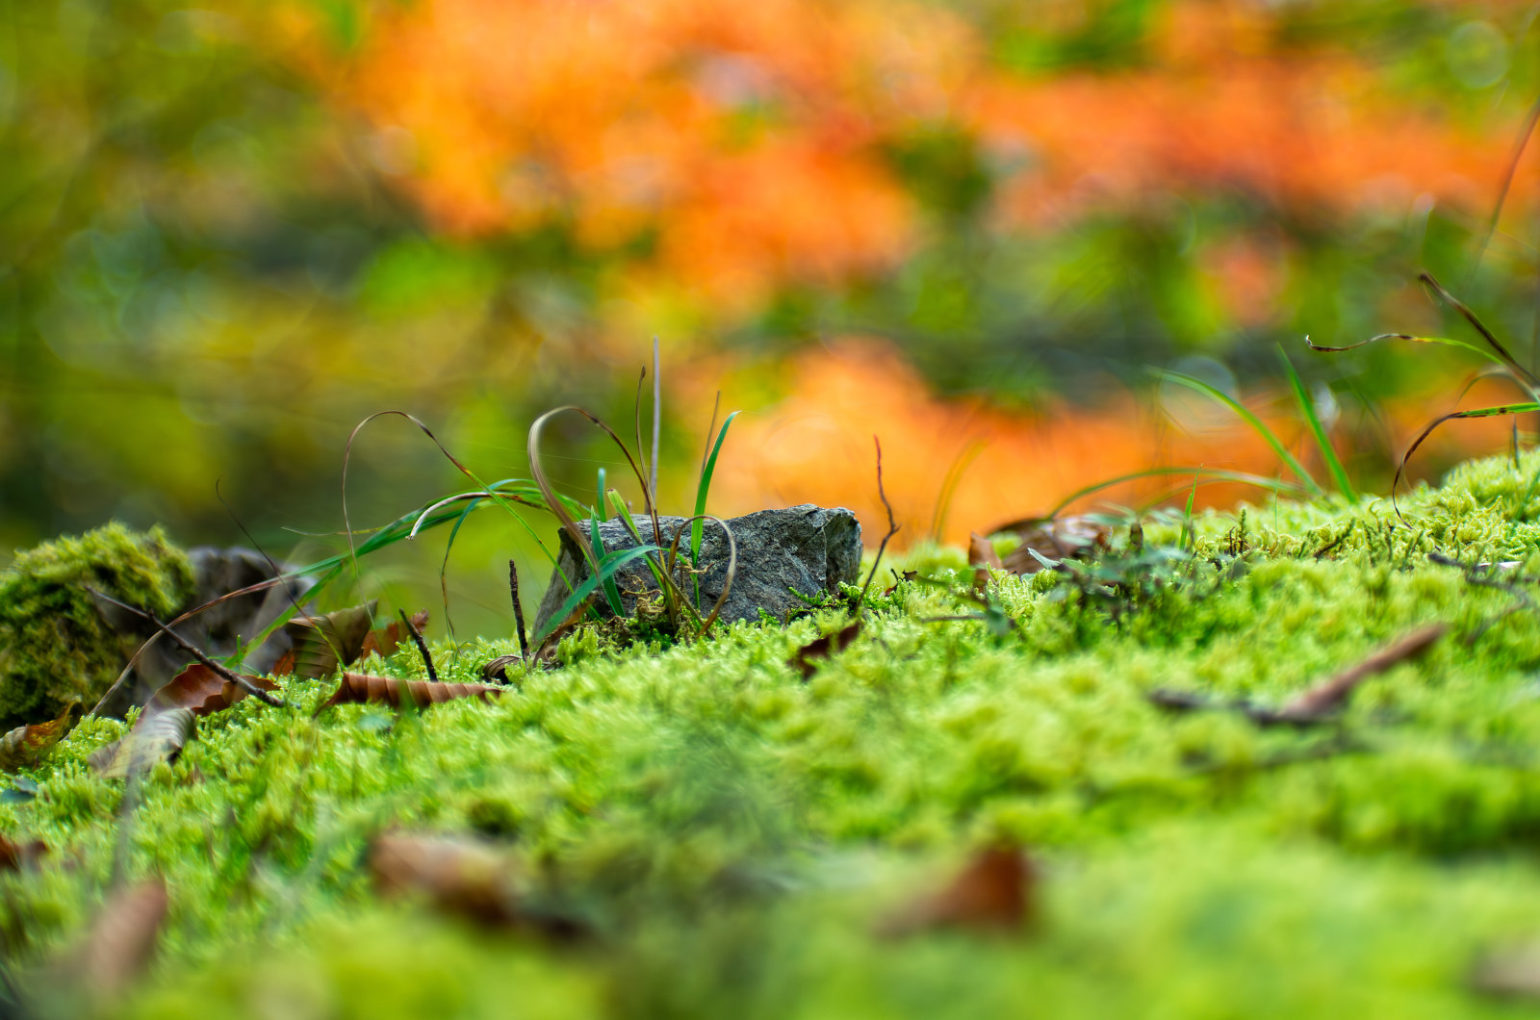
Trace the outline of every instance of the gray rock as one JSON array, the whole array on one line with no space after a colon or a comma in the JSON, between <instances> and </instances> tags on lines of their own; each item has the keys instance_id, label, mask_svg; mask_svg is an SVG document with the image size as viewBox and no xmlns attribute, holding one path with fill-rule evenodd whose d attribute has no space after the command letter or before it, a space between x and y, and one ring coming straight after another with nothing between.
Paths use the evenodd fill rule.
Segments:
<instances>
[{"instance_id":1,"label":"gray rock","mask_svg":"<svg viewBox=\"0 0 1540 1020\"><path fill-rule=\"evenodd\" d=\"M196 582L196 595L190 604L179 609L178 613L213 602L209 608L173 629L213 659L221 660L237 651L241 644L255 638L286 609L303 600L315 581L307 577L293 578L283 584L215 602L224 595L273 580L275 565L257 552L248 549L200 547L188 551ZM125 673L96 707L98 715L119 717L132 707L144 704L154 692L184 669L192 657L162 635L144 649L134 667ZM258 646L247 648L241 670L265 674L293 644L281 627ZM107 605L101 611L109 625L126 633L154 634L141 620ZM289 566L277 564L279 570L289 570Z\"/></svg>"},{"instance_id":2,"label":"gray rock","mask_svg":"<svg viewBox=\"0 0 1540 1020\"><path fill-rule=\"evenodd\" d=\"M858 582L862 547L860 525L851 510L806 504L795 507L765 510L727 521L737 546L737 573L720 617L723 621L758 620L760 609L780 618L801 603L789 589L808 595L837 590L838 584ZM563 573L575 587L590 575L589 562L564 528L560 534L559 573L555 570L536 617L535 628L538 633L566 599L570 590L560 581ZM699 568L701 613L708 612L722 592L726 573L727 542L720 527L705 521ZM635 613L637 592L657 593L656 582L640 558L615 574L626 616ZM617 518L600 524L600 534L606 553L637 547L637 543ZM686 520L678 517L659 517L665 549ZM688 551L682 551L675 575L682 590L693 595L692 576L683 569L688 563ZM652 541L651 520L639 515L634 518L644 540ZM609 615L607 602L601 593L593 602L602 614Z\"/></svg>"}]
</instances>

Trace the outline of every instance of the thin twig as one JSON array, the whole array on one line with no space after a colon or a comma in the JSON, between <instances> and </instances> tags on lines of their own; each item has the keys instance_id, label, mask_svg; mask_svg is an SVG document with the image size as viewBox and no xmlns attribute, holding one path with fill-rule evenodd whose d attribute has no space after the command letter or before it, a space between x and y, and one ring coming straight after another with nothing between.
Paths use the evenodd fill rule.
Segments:
<instances>
[{"instance_id":1,"label":"thin twig","mask_svg":"<svg viewBox=\"0 0 1540 1020\"><path fill-rule=\"evenodd\" d=\"M227 681L239 686L248 694L274 707L288 707L287 702L274 696L233 671L215 661L151 614L115 598L87 584L84 588L94 596L129 612L152 624L199 662Z\"/></svg>"},{"instance_id":2,"label":"thin twig","mask_svg":"<svg viewBox=\"0 0 1540 1020\"><path fill-rule=\"evenodd\" d=\"M509 584L516 624L516 629L522 658L525 662L529 662L529 651L524 614L519 589L519 581L515 560L509 559Z\"/></svg>"},{"instance_id":3,"label":"thin twig","mask_svg":"<svg viewBox=\"0 0 1540 1020\"><path fill-rule=\"evenodd\" d=\"M878 492L887 514L890 528L880 543L873 565L861 590L856 607L856 615L859 616L864 608L866 594L881 562L888 542L899 529L899 525L895 521L893 511L883 486L882 473L882 456L879 438L874 434L873 438L876 452L876 471Z\"/></svg>"},{"instance_id":4,"label":"thin twig","mask_svg":"<svg viewBox=\"0 0 1540 1020\"><path fill-rule=\"evenodd\" d=\"M426 671L430 682L438 682L439 678L430 654L422 635L403 610L398 608L398 615L416 645L425 665Z\"/></svg>"}]
</instances>

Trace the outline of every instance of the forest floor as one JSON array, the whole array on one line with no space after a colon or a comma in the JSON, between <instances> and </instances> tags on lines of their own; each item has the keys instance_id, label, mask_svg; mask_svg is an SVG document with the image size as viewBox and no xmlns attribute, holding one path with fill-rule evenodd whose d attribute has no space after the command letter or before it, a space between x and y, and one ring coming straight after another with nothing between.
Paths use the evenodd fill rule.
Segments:
<instances>
[{"instance_id":1,"label":"forest floor","mask_svg":"<svg viewBox=\"0 0 1540 1020\"><path fill-rule=\"evenodd\" d=\"M846 1017L850 1016L1465 1017L1520 1015L1540 983L1540 617L1532 595L1540 577L1540 455L1473 462L1399 502L1280 504L1129 528L1106 524L1093 558L1026 576L976 574L959 551L917 551L874 587L845 648L807 647L847 626L849 607L831 604L787 625L735 624L694 645L610 647L591 629L562 639L559 668L511 672L512 688L411 710L327 702L340 680L277 679L286 708L248 698L200 717L179 756L111 778L86 760L130 725L88 718L0 798L0 930L13 1009L31 1014L149 1017ZM480 666L513 641L432 646L443 682L480 682ZM423 657L409 641L385 659L365 658L354 670L397 680L424 679Z\"/></svg>"}]
</instances>

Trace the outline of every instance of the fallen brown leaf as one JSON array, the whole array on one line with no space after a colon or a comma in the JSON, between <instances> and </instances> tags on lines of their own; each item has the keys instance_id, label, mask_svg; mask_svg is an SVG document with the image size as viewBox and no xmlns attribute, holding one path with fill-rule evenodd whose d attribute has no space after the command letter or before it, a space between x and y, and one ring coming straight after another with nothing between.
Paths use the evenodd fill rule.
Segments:
<instances>
[{"instance_id":1,"label":"fallen brown leaf","mask_svg":"<svg viewBox=\"0 0 1540 1020\"><path fill-rule=\"evenodd\" d=\"M40 840L34 840L20 844L13 842L0 833L0 872L20 870L33 865L43 856L48 853L47 845Z\"/></svg>"},{"instance_id":2,"label":"fallen brown leaf","mask_svg":"<svg viewBox=\"0 0 1540 1020\"><path fill-rule=\"evenodd\" d=\"M412 681L345 672L338 688L329 699L317 708L315 715L334 705L358 703L376 703L398 708L411 705L420 706L468 697L477 697L484 701L491 695L500 695L508 688L483 684Z\"/></svg>"},{"instance_id":3,"label":"fallen brown leaf","mask_svg":"<svg viewBox=\"0 0 1540 1020\"><path fill-rule=\"evenodd\" d=\"M373 653L383 658L388 657L396 651L402 641L409 636L400 621L393 621L383 627L371 630L366 634L357 658L362 659ZM425 609L411 615L411 624L420 632L425 628L429 617L429 611Z\"/></svg>"},{"instance_id":4,"label":"fallen brown leaf","mask_svg":"<svg viewBox=\"0 0 1540 1020\"><path fill-rule=\"evenodd\" d=\"M160 761L174 762L189 739L196 734L196 721L192 709L178 707L143 714L126 736L95 751L88 758L88 763L106 778L124 778L147 771Z\"/></svg>"},{"instance_id":5,"label":"fallen brown leaf","mask_svg":"<svg viewBox=\"0 0 1540 1020\"><path fill-rule=\"evenodd\" d=\"M366 863L380 891L386 895L421 894L437 909L491 926L509 926L518 920L517 899L511 880L509 861L490 847L464 838L388 833L376 837L367 848Z\"/></svg>"},{"instance_id":6,"label":"fallen brown leaf","mask_svg":"<svg viewBox=\"0 0 1540 1020\"><path fill-rule=\"evenodd\" d=\"M857 620L837 631L823 636L800 647L789 661L789 664L798 669L804 681L810 679L816 670L818 663L847 648L861 632L861 621Z\"/></svg>"},{"instance_id":7,"label":"fallen brown leaf","mask_svg":"<svg viewBox=\"0 0 1540 1020\"><path fill-rule=\"evenodd\" d=\"M373 600L363 605L335 611L321 616L296 617L285 624L284 629L293 643L292 651L284 655L274 669L275 675L286 669L302 679L318 679L328 677L338 669L351 664L358 659L371 626L377 603Z\"/></svg>"},{"instance_id":8,"label":"fallen brown leaf","mask_svg":"<svg viewBox=\"0 0 1540 1020\"><path fill-rule=\"evenodd\" d=\"M1012 533L1021 539L1021 545L1002 559L1002 568L1018 574L1033 574L1044 567L1028 550L1034 550L1042 556L1057 560L1088 557L1108 547L1109 527L1084 515L1058 518L1031 518L1010 522L993 529L992 533Z\"/></svg>"},{"instance_id":9,"label":"fallen brown leaf","mask_svg":"<svg viewBox=\"0 0 1540 1020\"><path fill-rule=\"evenodd\" d=\"M922 898L896 914L878 928L881 935L898 936L939 929L958 929L977 932L1019 932L1034 923L1036 916L1036 870L1023 851L1015 847L997 845L978 852L945 888Z\"/></svg>"},{"instance_id":10,"label":"fallen brown leaf","mask_svg":"<svg viewBox=\"0 0 1540 1020\"><path fill-rule=\"evenodd\" d=\"M21 768L34 766L77 724L82 714L82 706L77 702L72 702L58 718L46 722L29 724L12 729L0 738L0 771L10 772Z\"/></svg>"},{"instance_id":11,"label":"fallen brown leaf","mask_svg":"<svg viewBox=\"0 0 1540 1020\"><path fill-rule=\"evenodd\" d=\"M1004 570L1004 565L989 539L973 531L970 535L968 554L968 561L971 566L989 567Z\"/></svg>"},{"instance_id":12,"label":"fallen brown leaf","mask_svg":"<svg viewBox=\"0 0 1540 1020\"><path fill-rule=\"evenodd\" d=\"M382 895L420 895L435 909L493 929L519 928L566 941L589 934L589 924L568 914L538 908L519 893L514 882L515 870L505 856L489 845L465 837L398 833L384 833L373 839L366 853L366 863Z\"/></svg>"},{"instance_id":13,"label":"fallen brown leaf","mask_svg":"<svg viewBox=\"0 0 1540 1020\"><path fill-rule=\"evenodd\" d=\"M157 690L145 707L144 714L148 715L175 708L186 708L196 716L203 717L226 709L247 696L246 690L224 679L203 664L193 664ZM280 689L277 683L264 677L243 673L244 680L259 688L270 692Z\"/></svg>"},{"instance_id":14,"label":"fallen brown leaf","mask_svg":"<svg viewBox=\"0 0 1540 1020\"><path fill-rule=\"evenodd\" d=\"M156 877L119 890L106 901L80 946L72 974L100 1000L115 997L145 971L155 951L168 905L168 896L164 881Z\"/></svg>"}]
</instances>

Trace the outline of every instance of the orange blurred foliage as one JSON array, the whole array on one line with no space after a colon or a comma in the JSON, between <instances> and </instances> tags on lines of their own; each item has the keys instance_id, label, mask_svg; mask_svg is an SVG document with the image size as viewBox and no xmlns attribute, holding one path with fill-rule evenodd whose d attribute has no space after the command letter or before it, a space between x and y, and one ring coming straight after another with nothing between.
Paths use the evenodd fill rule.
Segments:
<instances>
[{"instance_id":1,"label":"orange blurred foliage","mask_svg":"<svg viewBox=\"0 0 1540 1020\"><path fill-rule=\"evenodd\" d=\"M1158 465L1190 465L1295 481L1264 441L1229 411L1196 394L1174 393L1163 408L1125 396L1088 409L1054 401L1027 415L992 409L982 401L940 399L892 348L878 342L853 340L796 357L784 381L791 395L761 414L744 414L735 425L714 478L712 504L730 513L807 502L848 507L877 535L886 516L876 493L873 430L883 442L884 486L902 529L893 541L901 548L932 535L951 545L966 546L970 531L984 531L1013 519L1044 514L1080 488ZM1428 465L1477 452L1501 452L1508 425L1507 419L1464 422L1445 427L1419 454L1411 476L1422 477ZM1282 394L1246 400L1323 485L1331 485L1297 408ZM1442 392L1405 398L1386 414L1392 451L1382 468L1388 474L1412 437L1441 410L1454 410L1454 393ZM1071 509L1083 511L1101 503L1138 506L1165 495L1184 502L1193 478L1178 475L1143 479L1081 499ZM1227 507L1241 501L1263 504L1271 497L1265 489L1233 483L1204 483L1197 489L1196 506ZM694 407L702 403L703 387L685 379L677 392ZM962 473L949 504L939 515L946 478L955 465ZM1345 457L1354 437L1340 430L1335 442Z\"/></svg>"},{"instance_id":2,"label":"orange blurred foliage","mask_svg":"<svg viewBox=\"0 0 1540 1020\"><path fill-rule=\"evenodd\" d=\"M338 104L363 116L372 162L416 201L440 230L482 237L560 224L594 252L645 239L656 281L693 294L719 323L753 311L786 283L825 285L894 265L918 242L922 221L918 201L902 184L884 149L915 131L945 123L976 135L1000 184L989 223L1003 231L1058 227L1098 208L1118 209L1177 194L1227 189L1264 202L1334 212L1366 209L1404 213L1420 195L1481 211L1505 170L1512 110L1494 108L1481 124L1461 122L1423 97L1408 96L1365 55L1318 41L1304 46L1281 37L1282 11L1247 2L1174 2L1160 7L1146 42L1150 59L1137 68L1030 76L993 64L983 29L959 12L898 0L766 0L745 6L686 0L578 3L573 0L424 0L377 8L357 52L339 56L322 45L314 18L291 14L287 44ZM1532 205L1540 176L1523 168L1510 208Z\"/></svg>"}]
</instances>

